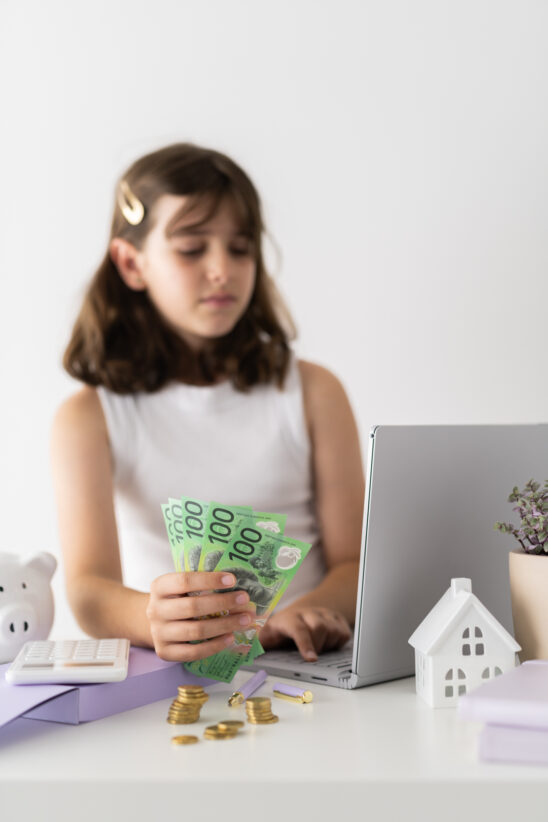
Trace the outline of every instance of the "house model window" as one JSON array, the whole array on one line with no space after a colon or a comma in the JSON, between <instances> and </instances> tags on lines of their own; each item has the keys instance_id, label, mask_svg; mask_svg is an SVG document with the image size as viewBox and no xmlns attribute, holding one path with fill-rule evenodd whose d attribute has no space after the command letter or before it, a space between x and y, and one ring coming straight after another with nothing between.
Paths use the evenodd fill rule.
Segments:
<instances>
[{"instance_id":1,"label":"house model window","mask_svg":"<svg viewBox=\"0 0 548 822\"><path fill-rule=\"evenodd\" d=\"M516 665L516 653L521 649L514 639L503 627L472 592L471 580L466 578L453 578L450 587L408 640L415 650L417 691L432 707L450 707L456 705L459 697L491 678L509 670Z\"/></svg>"}]
</instances>

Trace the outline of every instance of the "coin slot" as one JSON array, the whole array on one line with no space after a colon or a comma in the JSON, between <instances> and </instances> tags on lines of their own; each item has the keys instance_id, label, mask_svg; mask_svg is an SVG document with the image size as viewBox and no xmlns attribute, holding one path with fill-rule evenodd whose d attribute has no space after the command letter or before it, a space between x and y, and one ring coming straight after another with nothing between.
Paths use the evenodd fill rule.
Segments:
<instances>
[{"instance_id":1,"label":"coin slot","mask_svg":"<svg viewBox=\"0 0 548 822\"><path fill-rule=\"evenodd\" d=\"M312 675L312 679L320 681L327 681L327 678L314 675Z\"/></svg>"}]
</instances>

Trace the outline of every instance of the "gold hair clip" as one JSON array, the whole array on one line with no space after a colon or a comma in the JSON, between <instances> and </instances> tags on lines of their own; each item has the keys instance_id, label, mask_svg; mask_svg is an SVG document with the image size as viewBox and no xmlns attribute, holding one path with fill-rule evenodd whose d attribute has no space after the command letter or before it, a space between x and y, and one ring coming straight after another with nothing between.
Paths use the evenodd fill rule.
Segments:
<instances>
[{"instance_id":1,"label":"gold hair clip","mask_svg":"<svg viewBox=\"0 0 548 822\"><path fill-rule=\"evenodd\" d=\"M119 182L119 188L117 198L118 204L123 215L128 223L135 226L141 223L144 217L145 210L143 204L134 194L125 180Z\"/></svg>"}]
</instances>

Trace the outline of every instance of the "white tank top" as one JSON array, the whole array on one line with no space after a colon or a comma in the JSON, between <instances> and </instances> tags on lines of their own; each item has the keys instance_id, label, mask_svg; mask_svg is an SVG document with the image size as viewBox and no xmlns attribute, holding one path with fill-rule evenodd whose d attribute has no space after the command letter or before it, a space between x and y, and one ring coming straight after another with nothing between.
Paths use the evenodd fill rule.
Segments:
<instances>
[{"instance_id":1,"label":"white tank top","mask_svg":"<svg viewBox=\"0 0 548 822\"><path fill-rule=\"evenodd\" d=\"M314 507L310 442L305 421L300 374L296 359L292 356L284 388L281 392L275 385L255 386L247 393L237 392L229 382L203 387L172 383L157 392L120 395L99 386L97 390L106 420L112 456L116 511L124 584L137 590L149 591L152 579L175 570L160 505L170 497L189 496L200 500L250 506L255 510L287 514L285 534L312 544L312 548L280 602L280 609L319 584L326 571Z\"/></svg>"}]
</instances>

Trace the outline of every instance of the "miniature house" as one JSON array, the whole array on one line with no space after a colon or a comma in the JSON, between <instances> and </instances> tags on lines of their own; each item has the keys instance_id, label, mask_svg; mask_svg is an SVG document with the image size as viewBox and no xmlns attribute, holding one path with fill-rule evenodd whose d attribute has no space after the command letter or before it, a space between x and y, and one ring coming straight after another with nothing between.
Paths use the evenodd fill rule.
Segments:
<instances>
[{"instance_id":1,"label":"miniature house","mask_svg":"<svg viewBox=\"0 0 548 822\"><path fill-rule=\"evenodd\" d=\"M460 696L477 687L489 679L513 668L516 664L516 653L521 649L513 638L472 593L471 580L464 578L453 578L450 587L410 637L409 642L415 649L416 691L433 707L448 707L455 706Z\"/></svg>"}]
</instances>

